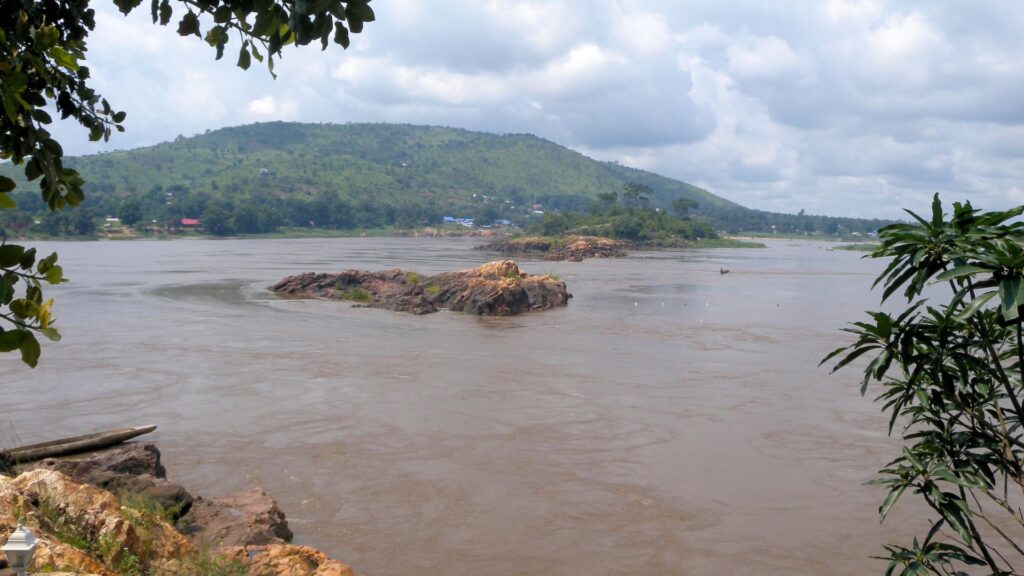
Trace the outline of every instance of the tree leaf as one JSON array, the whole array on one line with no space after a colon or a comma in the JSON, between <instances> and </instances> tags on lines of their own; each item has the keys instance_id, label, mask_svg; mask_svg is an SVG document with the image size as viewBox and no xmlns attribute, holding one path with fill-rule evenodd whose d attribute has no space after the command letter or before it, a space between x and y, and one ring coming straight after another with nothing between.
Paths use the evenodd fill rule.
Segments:
<instances>
[{"instance_id":1,"label":"tree leaf","mask_svg":"<svg viewBox=\"0 0 1024 576\"><path fill-rule=\"evenodd\" d=\"M12 244L5 244L0 247L0 268L11 268L19 264L26 251L23 246Z\"/></svg>"},{"instance_id":2,"label":"tree leaf","mask_svg":"<svg viewBox=\"0 0 1024 576\"><path fill-rule=\"evenodd\" d=\"M940 274L935 278L934 282L941 282L970 275L982 273L992 273L991 269L973 265L963 265L955 267Z\"/></svg>"},{"instance_id":3,"label":"tree leaf","mask_svg":"<svg viewBox=\"0 0 1024 576\"><path fill-rule=\"evenodd\" d=\"M0 333L0 352L9 352L18 349L20 346L25 333L25 331L18 329L12 329Z\"/></svg>"},{"instance_id":4,"label":"tree leaf","mask_svg":"<svg viewBox=\"0 0 1024 576\"><path fill-rule=\"evenodd\" d=\"M177 33L182 36L195 35L198 37L200 36L199 19L193 12L186 12L186 13L179 22Z\"/></svg>"},{"instance_id":5,"label":"tree leaf","mask_svg":"<svg viewBox=\"0 0 1024 576\"><path fill-rule=\"evenodd\" d=\"M890 491L880 508L879 507L880 522L884 522L887 515L893 506L905 491L907 487L906 485L902 485Z\"/></svg>"},{"instance_id":6,"label":"tree leaf","mask_svg":"<svg viewBox=\"0 0 1024 576\"><path fill-rule=\"evenodd\" d=\"M70 70L75 71L79 69L78 59L59 45L55 45L48 50L47 54L59 65Z\"/></svg>"},{"instance_id":7,"label":"tree leaf","mask_svg":"<svg viewBox=\"0 0 1024 576\"><path fill-rule=\"evenodd\" d=\"M8 177L4 176L0 176L0 193L6 193L11 191L15 189L16 185L15 181Z\"/></svg>"},{"instance_id":8,"label":"tree leaf","mask_svg":"<svg viewBox=\"0 0 1024 576\"><path fill-rule=\"evenodd\" d=\"M985 304L995 296L998 292L992 291L983 294L977 297L959 314L954 318L957 320L963 322L967 321L976 313L985 306Z\"/></svg>"},{"instance_id":9,"label":"tree leaf","mask_svg":"<svg viewBox=\"0 0 1024 576\"><path fill-rule=\"evenodd\" d=\"M244 70L248 70L251 64L251 57L248 48L247 44L243 44L242 48L240 50L238 59L237 64L238 67Z\"/></svg>"},{"instance_id":10,"label":"tree leaf","mask_svg":"<svg viewBox=\"0 0 1024 576\"><path fill-rule=\"evenodd\" d=\"M33 368L37 366L41 351L39 343L32 332L25 331L19 347L21 351L22 361L29 366Z\"/></svg>"},{"instance_id":11,"label":"tree leaf","mask_svg":"<svg viewBox=\"0 0 1024 576\"><path fill-rule=\"evenodd\" d=\"M1005 319L1009 321L1018 318L1018 300L1022 298L1021 291L1024 287L1020 277L1010 277L1002 280L999 286L1002 314Z\"/></svg>"}]
</instances>

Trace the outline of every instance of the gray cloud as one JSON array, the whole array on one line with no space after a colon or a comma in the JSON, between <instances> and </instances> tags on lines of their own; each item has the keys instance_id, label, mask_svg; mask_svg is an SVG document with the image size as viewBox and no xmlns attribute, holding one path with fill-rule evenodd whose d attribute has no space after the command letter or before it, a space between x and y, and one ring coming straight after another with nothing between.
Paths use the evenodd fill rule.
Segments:
<instances>
[{"instance_id":1,"label":"gray cloud","mask_svg":"<svg viewBox=\"0 0 1024 576\"><path fill-rule=\"evenodd\" d=\"M90 65L100 91L128 114L128 132L106 145L89 144L80 128L56 126L69 154L150 144L218 127L272 119L339 122L392 121L449 125L480 130L537 134L603 159L616 160L692 182L745 205L763 209L871 216L897 216L901 206L922 207L935 191L994 208L1024 202L1024 34L1024 7L994 1L966 4L869 0L831 0L779 6L748 0L722 2L610 0L589 3L544 0L427 2L420 0L375 2L378 17L346 50L288 49L275 83L264 70L238 71L230 53L218 63L202 41L178 38L172 29L152 27L144 10L127 18L100 4L97 30L90 42Z\"/></svg>"}]
</instances>

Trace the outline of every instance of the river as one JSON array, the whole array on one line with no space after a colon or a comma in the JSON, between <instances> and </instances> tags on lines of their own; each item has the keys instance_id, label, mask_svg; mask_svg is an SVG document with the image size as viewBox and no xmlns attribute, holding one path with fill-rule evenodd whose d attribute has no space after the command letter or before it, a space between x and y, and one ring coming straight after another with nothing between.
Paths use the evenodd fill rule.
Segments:
<instances>
[{"instance_id":1,"label":"river","mask_svg":"<svg viewBox=\"0 0 1024 576\"><path fill-rule=\"evenodd\" d=\"M906 538L918 525L894 517L880 528L876 511L883 492L863 484L897 452L876 406L859 395L857 369L830 375L817 361L845 340L839 328L877 306L878 294L868 291L880 264L822 243L770 241L768 248L641 252L627 258L567 263L520 261L527 273L557 273L575 296L567 308L509 318L483 318L445 312L420 317L333 302L277 299L265 288L285 276L306 271L400 268L428 273L464 268L495 258L466 239L342 238L336 239L135 241L40 244L40 252L57 249L71 283L51 288L63 342L44 344L41 366L32 371L7 355L0 370L5 395L0 444L27 443L121 426L153 423L169 476L201 494L216 495L260 485L279 500L299 543L314 545L368 575L855 574L882 572L881 543Z\"/></svg>"}]
</instances>

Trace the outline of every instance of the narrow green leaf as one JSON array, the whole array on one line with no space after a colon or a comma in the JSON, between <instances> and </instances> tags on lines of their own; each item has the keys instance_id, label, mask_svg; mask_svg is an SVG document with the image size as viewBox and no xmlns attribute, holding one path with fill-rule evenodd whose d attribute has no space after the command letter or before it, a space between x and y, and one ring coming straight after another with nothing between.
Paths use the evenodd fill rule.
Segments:
<instances>
[{"instance_id":1,"label":"narrow green leaf","mask_svg":"<svg viewBox=\"0 0 1024 576\"><path fill-rule=\"evenodd\" d=\"M903 485L890 491L883 503L879 509L880 523L884 521L887 515L893 506L905 491L907 486Z\"/></svg>"},{"instance_id":2,"label":"narrow green leaf","mask_svg":"<svg viewBox=\"0 0 1024 576\"><path fill-rule=\"evenodd\" d=\"M1001 303L1002 315L1007 320L1015 320L1018 316L1018 301L1023 297L1020 293L1023 287L1020 277L1004 278L1000 283L999 287L999 291Z\"/></svg>"},{"instance_id":3,"label":"narrow green leaf","mask_svg":"<svg viewBox=\"0 0 1024 576\"><path fill-rule=\"evenodd\" d=\"M958 321L964 322L970 319L976 313L984 307L997 293L994 291L985 293L977 297L959 314L954 317Z\"/></svg>"},{"instance_id":4,"label":"narrow green leaf","mask_svg":"<svg viewBox=\"0 0 1024 576\"><path fill-rule=\"evenodd\" d=\"M941 282L970 275L982 273L991 273L993 270L984 267L972 265L962 265L955 267L940 274L935 278L935 282Z\"/></svg>"}]
</instances>

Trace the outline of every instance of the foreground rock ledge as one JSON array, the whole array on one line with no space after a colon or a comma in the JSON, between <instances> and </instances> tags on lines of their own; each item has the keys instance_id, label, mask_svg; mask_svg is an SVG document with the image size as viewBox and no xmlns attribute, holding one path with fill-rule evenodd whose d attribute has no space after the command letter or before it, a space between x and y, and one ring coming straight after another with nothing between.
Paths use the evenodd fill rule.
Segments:
<instances>
[{"instance_id":1,"label":"foreground rock ledge","mask_svg":"<svg viewBox=\"0 0 1024 576\"><path fill-rule=\"evenodd\" d=\"M353 576L351 568L310 547L288 544L291 534L285 518L275 502L260 489L218 498L191 497L183 488L166 480L157 448L150 444L130 444L86 457L43 461L14 478L0 475L0 544L6 541L20 519L40 539L29 573L66 573L81 576L121 576L140 573L152 576L209 576L213 574L246 574L250 576ZM11 573L0 556L0 574Z\"/></svg>"},{"instance_id":2,"label":"foreground rock ledge","mask_svg":"<svg viewBox=\"0 0 1024 576\"><path fill-rule=\"evenodd\" d=\"M334 274L309 272L296 276L287 277L270 288L272 292L286 296L320 298L349 301L357 305L420 314L426 314L446 309L480 315L507 316L566 305L572 296L567 292L565 283L547 275L531 275L521 272L515 261L503 260L485 264L477 268L428 276L400 270L373 272L350 270Z\"/></svg>"}]
</instances>

